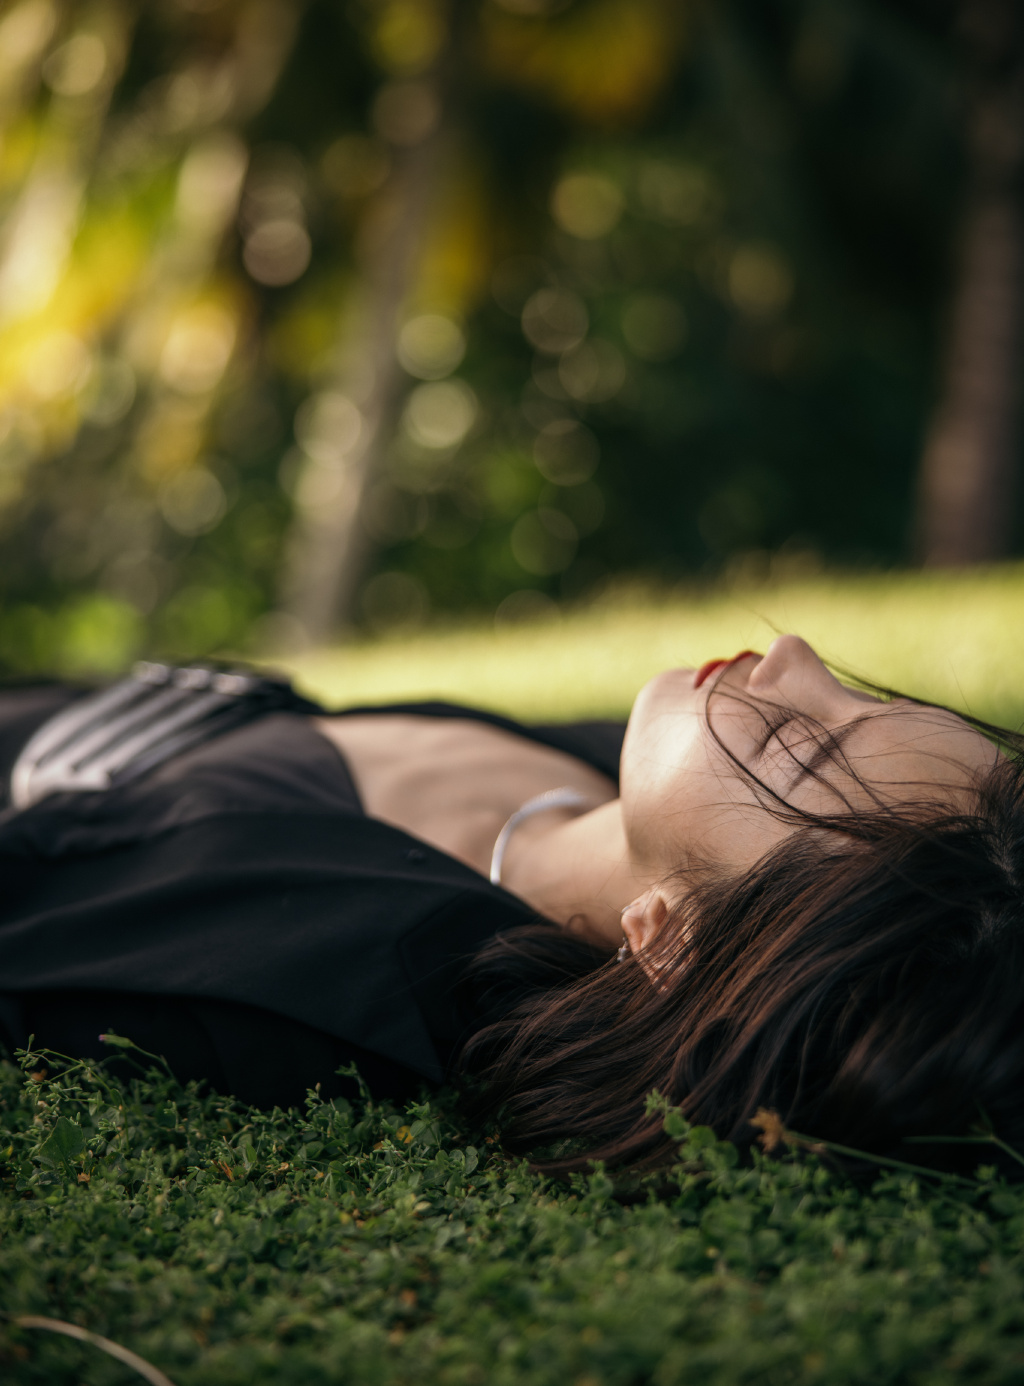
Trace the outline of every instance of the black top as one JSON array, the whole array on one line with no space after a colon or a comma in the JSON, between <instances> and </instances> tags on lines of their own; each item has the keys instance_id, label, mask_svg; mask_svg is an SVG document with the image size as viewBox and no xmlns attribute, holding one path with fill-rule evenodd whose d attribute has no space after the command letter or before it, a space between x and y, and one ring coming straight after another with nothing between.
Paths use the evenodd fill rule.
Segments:
<instances>
[{"instance_id":1,"label":"black top","mask_svg":"<svg viewBox=\"0 0 1024 1386\"><path fill-rule=\"evenodd\" d=\"M326 1093L344 1090L333 1069L354 1059L371 1087L400 1098L422 1078L440 1081L463 1039L481 1019L456 985L465 960L496 932L532 919L527 905L446 854L364 813L343 757L304 715L277 712L184 753L136 782L102 793L58 794L0 822L0 979L0 1041L22 1046L28 1037L66 1053L104 1055L97 1034L109 1028L166 1057L182 1078L201 1077L256 1104L296 1102L318 1080ZM445 703L408 703L346 712L404 712L481 720L576 756L616 780L624 727L611 721L528 727L494 714ZM0 692L0 771L5 782L19 749L38 725L76 694L58 686Z\"/></svg>"}]
</instances>

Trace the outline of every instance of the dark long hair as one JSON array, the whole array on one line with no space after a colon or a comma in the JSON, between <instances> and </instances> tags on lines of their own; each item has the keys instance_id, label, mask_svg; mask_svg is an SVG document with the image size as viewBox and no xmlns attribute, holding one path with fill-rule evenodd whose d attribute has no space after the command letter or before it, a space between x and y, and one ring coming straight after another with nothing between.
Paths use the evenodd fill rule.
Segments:
<instances>
[{"instance_id":1,"label":"dark long hair","mask_svg":"<svg viewBox=\"0 0 1024 1386\"><path fill-rule=\"evenodd\" d=\"M760 1106L775 1109L794 1130L865 1150L892 1151L908 1136L960 1134L982 1119L1004 1140L1024 1148L1024 780L1020 737L966 718L1010 752L970 788L942 803L922 798L893 805L867 793L867 808L830 782L839 800L834 814L794 810L737 763L737 771L754 781L765 810L787 821L792 831L751 869L733 875L708 866L688 871L676 910L644 958L617 963L604 952L544 923L499 935L475 961L474 983L503 1014L473 1036L462 1054L463 1067L482 1079L483 1108L499 1114L504 1145L517 1153L548 1152L538 1163L553 1171L582 1167L591 1159L653 1167L675 1152L658 1116L646 1114L646 1098L654 1088L719 1135L745 1145L755 1135L750 1120ZM810 745L852 775L834 736L794 713L765 712L768 738L797 721L803 729L788 745Z\"/></svg>"}]
</instances>

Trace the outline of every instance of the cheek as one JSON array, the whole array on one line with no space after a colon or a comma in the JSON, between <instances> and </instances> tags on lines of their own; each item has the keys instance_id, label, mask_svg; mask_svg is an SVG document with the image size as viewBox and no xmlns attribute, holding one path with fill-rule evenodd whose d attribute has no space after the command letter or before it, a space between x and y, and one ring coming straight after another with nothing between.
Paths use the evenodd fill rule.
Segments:
<instances>
[{"instance_id":1,"label":"cheek","mask_svg":"<svg viewBox=\"0 0 1024 1386\"><path fill-rule=\"evenodd\" d=\"M713 861L729 869L742 869L752 864L791 830L763 809L752 789L709 738L701 718L695 715L669 733L656 720L644 727L643 737L637 736L623 760L622 804L628 841L634 859L665 873L684 867L692 857Z\"/></svg>"}]
</instances>

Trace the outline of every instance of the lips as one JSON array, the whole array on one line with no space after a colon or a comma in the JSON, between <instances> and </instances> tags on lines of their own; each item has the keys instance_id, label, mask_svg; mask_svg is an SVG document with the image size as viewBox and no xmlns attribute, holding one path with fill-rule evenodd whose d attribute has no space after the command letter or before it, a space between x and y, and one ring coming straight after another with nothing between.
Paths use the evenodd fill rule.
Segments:
<instances>
[{"instance_id":1,"label":"lips","mask_svg":"<svg viewBox=\"0 0 1024 1386\"><path fill-rule=\"evenodd\" d=\"M714 673L723 668L736 663L749 656L760 657L756 651L745 650L728 659L714 659L707 662L699 668L695 676L693 685L694 689L698 688Z\"/></svg>"},{"instance_id":2,"label":"lips","mask_svg":"<svg viewBox=\"0 0 1024 1386\"><path fill-rule=\"evenodd\" d=\"M707 662L700 667L694 678L693 685L695 689L700 687L712 673L725 666L729 662L724 659L715 659Z\"/></svg>"}]
</instances>

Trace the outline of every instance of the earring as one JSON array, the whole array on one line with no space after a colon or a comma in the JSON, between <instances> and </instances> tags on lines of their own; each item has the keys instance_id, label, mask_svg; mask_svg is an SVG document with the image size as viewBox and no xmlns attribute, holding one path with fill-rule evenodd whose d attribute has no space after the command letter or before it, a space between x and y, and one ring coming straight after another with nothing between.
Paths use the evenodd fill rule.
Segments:
<instances>
[{"instance_id":1,"label":"earring","mask_svg":"<svg viewBox=\"0 0 1024 1386\"><path fill-rule=\"evenodd\" d=\"M623 941L616 953L616 961L621 964L626 961L630 954L630 946L627 938L624 936Z\"/></svg>"}]
</instances>

